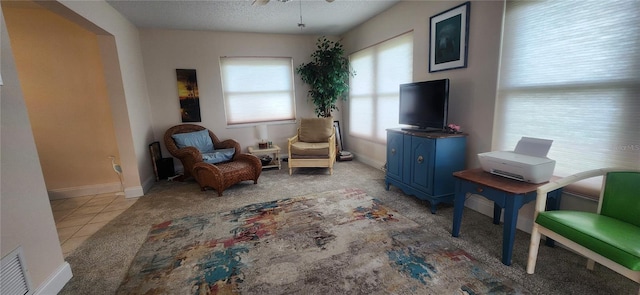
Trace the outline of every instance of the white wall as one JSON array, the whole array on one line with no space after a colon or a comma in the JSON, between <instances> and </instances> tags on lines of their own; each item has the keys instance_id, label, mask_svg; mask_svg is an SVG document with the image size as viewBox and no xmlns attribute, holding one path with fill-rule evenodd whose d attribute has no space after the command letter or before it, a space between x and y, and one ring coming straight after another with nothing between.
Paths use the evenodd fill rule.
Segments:
<instances>
[{"instance_id":1,"label":"white wall","mask_svg":"<svg viewBox=\"0 0 640 295\"><path fill-rule=\"evenodd\" d=\"M97 33L101 48L101 52L111 107L113 114L114 127L123 169L127 197L135 197L140 196L153 185L155 178L152 167L148 146L154 139L152 127L149 99L142 60L142 53L138 33L138 29L134 26L119 13L104 1L74 1L63 0L46 6L58 13Z\"/></svg>"},{"instance_id":2,"label":"white wall","mask_svg":"<svg viewBox=\"0 0 640 295\"><path fill-rule=\"evenodd\" d=\"M140 32L146 77L151 104L154 132L163 149L163 156L169 157L163 142L164 131L175 125L182 124L181 120L176 77L176 69L195 69L197 77L200 98L201 122L194 123L210 129L222 140L231 138L237 140L245 153L248 146L257 145L258 137L254 126L236 127L227 127L226 123L219 66L219 57L224 56L271 56L292 57L294 67L310 60L311 53L315 50L316 36L238 33L202 31L153 30L142 30ZM296 73L295 78L296 112L297 117L315 117L312 104L308 102L306 94L308 89ZM282 148L281 153L286 153L287 138L296 134L296 123L268 125L268 133L271 140ZM182 165L176 160L176 166ZM340 114L335 114L338 120Z\"/></svg>"},{"instance_id":3,"label":"white wall","mask_svg":"<svg viewBox=\"0 0 640 295\"><path fill-rule=\"evenodd\" d=\"M504 5L503 1L471 1L470 16L468 64L467 68L450 70L433 73L428 73L429 18L465 2L433 1L403 1L344 35L342 41L349 54L413 29L414 35L414 81L420 81L447 78L451 79L449 114L449 122L462 126L462 131L469 134L467 141L467 168L479 168L477 153L491 151L498 71L499 67L502 24ZM345 132L345 145L348 150L354 152L357 158L375 167L381 167L386 161L386 145L372 142L354 137ZM597 203L591 200L564 194L560 208L587 211L593 211ZM472 195L465 203L467 207L489 216L493 215L493 203L479 195ZM526 205L519 211L518 228L529 233L533 223L533 202ZM344 112L345 124L348 130L348 112Z\"/></svg>"},{"instance_id":4,"label":"white wall","mask_svg":"<svg viewBox=\"0 0 640 295\"><path fill-rule=\"evenodd\" d=\"M70 279L71 273L68 263L64 262L50 205L36 147L19 80L3 16L0 21L1 33L0 40L1 50L0 61L2 78L4 85L0 87L0 144L0 172L1 176L0 191L0 256L3 257L19 246L23 247L26 264L33 287L45 294L55 294Z\"/></svg>"},{"instance_id":5,"label":"white wall","mask_svg":"<svg viewBox=\"0 0 640 295\"><path fill-rule=\"evenodd\" d=\"M345 34L342 40L346 51L350 54L410 30L414 31L414 81L420 81L449 78L451 82L449 106L449 122L459 124L465 133L469 134L467 141L467 167L478 167L477 153L490 151L498 70L503 5L503 1L472 1L470 11L468 66L464 68L432 73L428 72L429 17L464 3L447 1L402 1L395 6ZM381 167L386 161L386 145L372 142L350 136L343 130L346 149L355 153L357 157L375 167ZM348 112L345 112L344 126L348 129ZM345 109L349 108L347 103Z\"/></svg>"},{"instance_id":6,"label":"white wall","mask_svg":"<svg viewBox=\"0 0 640 295\"><path fill-rule=\"evenodd\" d=\"M352 53L410 30L414 31L414 81L420 81L449 78L451 82L449 104L449 123L456 123L462 127L462 131L469 134L467 138L466 168L479 168L477 153L491 151L496 90L499 65L502 22L504 6L502 1L471 1L470 14L468 63L467 68L450 70L433 73L428 73L429 37L430 17L454 7L465 2L433 1L403 1L344 35L342 40L348 53ZM386 163L386 145L350 136L345 132L345 145L348 150L354 152L358 159L375 167L380 167ZM493 203L478 195L473 195L466 202L466 206L489 216L493 215ZM529 232L532 225L533 202L520 209L518 228ZM348 119L344 119L346 124L348 131Z\"/></svg>"},{"instance_id":7,"label":"white wall","mask_svg":"<svg viewBox=\"0 0 640 295\"><path fill-rule=\"evenodd\" d=\"M1 41L2 49L0 60L4 85L1 89L1 172L0 253L3 257L21 244L23 248L28 269L37 294L56 294L71 277L70 265L64 262L37 152L15 66L3 17ZM125 176L126 196L133 197L143 195L141 180L145 180L145 188L150 188L154 178L147 146L153 138L146 84L137 29L104 1L67 1L63 2L45 1L39 3L57 13L100 35L101 54L105 65L105 73L119 151Z\"/></svg>"},{"instance_id":8,"label":"white wall","mask_svg":"<svg viewBox=\"0 0 640 295\"><path fill-rule=\"evenodd\" d=\"M103 72L94 70L103 68L96 34L32 2L2 2L3 10L17 66L42 169L50 199L76 194L85 195L117 191L121 189L118 176L113 170L108 156L113 155L119 160L118 149L115 138L114 126ZM65 73L54 76L50 73Z\"/></svg>"}]
</instances>

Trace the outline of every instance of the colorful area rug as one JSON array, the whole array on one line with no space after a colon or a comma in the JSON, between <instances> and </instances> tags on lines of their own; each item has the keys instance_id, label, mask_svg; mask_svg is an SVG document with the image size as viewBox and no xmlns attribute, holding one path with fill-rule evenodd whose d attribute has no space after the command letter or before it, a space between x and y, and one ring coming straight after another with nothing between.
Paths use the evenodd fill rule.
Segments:
<instances>
[{"instance_id":1,"label":"colorful area rug","mask_svg":"<svg viewBox=\"0 0 640 295\"><path fill-rule=\"evenodd\" d=\"M467 253L421 228L415 223L358 189L325 192L315 195L255 204L227 212L181 218L164 222L153 226L118 290L118 294L523 294L528 293L507 279L494 275Z\"/></svg>"}]
</instances>

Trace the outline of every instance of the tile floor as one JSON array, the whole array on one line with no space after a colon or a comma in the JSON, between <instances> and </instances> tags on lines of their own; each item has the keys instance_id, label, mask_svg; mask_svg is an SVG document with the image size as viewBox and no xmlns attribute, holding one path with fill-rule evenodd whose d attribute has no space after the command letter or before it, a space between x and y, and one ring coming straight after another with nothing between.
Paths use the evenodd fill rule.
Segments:
<instances>
[{"instance_id":1,"label":"tile floor","mask_svg":"<svg viewBox=\"0 0 640 295\"><path fill-rule=\"evenodd\" d=\"M91 195L87 196L53 200L50 201L56 226L64 257L65 257L78 247L80 244L114 218L131 206L138 198L131 198L127 199L122 196L115 193L104 193L106 194Z\"/></svg>"}]
</instances>

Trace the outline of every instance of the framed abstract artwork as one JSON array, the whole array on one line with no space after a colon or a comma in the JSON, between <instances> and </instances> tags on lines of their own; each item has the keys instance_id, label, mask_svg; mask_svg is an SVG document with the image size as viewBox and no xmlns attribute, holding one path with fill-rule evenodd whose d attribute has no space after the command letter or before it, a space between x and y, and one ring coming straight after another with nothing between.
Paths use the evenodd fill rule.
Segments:
<instances>
[{"instance_id":1,"label":"framed abstract artwork","mask_svg":"<svg viewBox=\"0 0 640 295\"><path fill-rule=\"evenodd\" d=\"M468 43L469 22L470 8L470 2L466 2L451 9L431 17L430 21L429 72L434 72L467 67Z\"/></svg>"},{"instance_id":2,"label":"framed abstract artwork","mask_svg":"<svg viewBox=\"0 0 640 295\"><path fill-rule=\"evenodd\" d=\"M197 82L196 69L176 69L178 89L178 94L180 105L180 109L182 120L182 122L201 122L201 118L199 100L199 92Z\"/></svg>"}]
</instances>

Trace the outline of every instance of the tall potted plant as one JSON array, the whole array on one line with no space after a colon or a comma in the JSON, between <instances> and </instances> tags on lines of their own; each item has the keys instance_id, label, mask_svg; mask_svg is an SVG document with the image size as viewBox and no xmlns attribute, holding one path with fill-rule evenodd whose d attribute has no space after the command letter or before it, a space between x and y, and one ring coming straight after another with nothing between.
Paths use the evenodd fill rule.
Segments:
<instances>
[{"instance_id":1,"label":"tall potted plant","mask_svg":"<svg viewBox=\"0 0 640 295\"><path fill-rule=\"evenodd\" d=\"M349 85L349 76L353 76L354 74L350 67L349 60L344 55L344 51L342 45L338 41L334 42L329 40L324 37L320 37L317 42L317 50L311 55L312 61L296 68L296 72L300 75L302 81L310 86L307 97L308 96L315 106L315 112L318 117L330 117L333 110L338 110L336 103L339 98L346 102Z\"/></svg>"}]
</instances>

